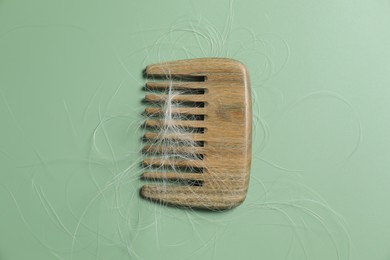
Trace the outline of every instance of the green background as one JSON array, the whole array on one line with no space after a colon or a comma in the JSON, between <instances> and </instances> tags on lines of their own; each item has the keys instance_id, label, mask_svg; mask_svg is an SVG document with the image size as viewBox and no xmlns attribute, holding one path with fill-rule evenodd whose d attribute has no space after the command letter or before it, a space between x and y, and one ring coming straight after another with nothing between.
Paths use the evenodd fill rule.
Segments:
<instances>
[{"instance_id":1,"label":"green background","mask_svg":"<svg viewBox=\"0 0 390 260\"><path fill-rule=\"evenodd\" d=\"M383 0L276 1L272 0L215 1L79 0L0 0L0 260L36 259L184 259L323 259L390 260L390 148L390 2ZM140 179L141 139L143 84L142 71L147 64L170 60L211 56L230 57L243 61L251 72L254 114L253 160L249 193L244 204L233 210L222 212L193 211L161 206L140 199L138 191L143 183Z\"/></svg>"}]
</instances>

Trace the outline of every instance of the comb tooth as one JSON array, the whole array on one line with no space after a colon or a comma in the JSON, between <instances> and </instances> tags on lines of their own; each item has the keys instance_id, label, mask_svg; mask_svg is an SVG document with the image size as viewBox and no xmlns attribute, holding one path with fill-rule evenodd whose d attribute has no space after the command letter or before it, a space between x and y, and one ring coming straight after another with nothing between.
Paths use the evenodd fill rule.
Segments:
<instances>
[{"instance_id":1,"label":"comb tooth","mask_svg":"<svg viewBox=\"0 0 390 260\"><path fill-rule=\"evenodd\" d=\"M204 180L204 176L202 174L196 173L187 173L167 172L145 172L142 177L146 179L155 180L187 180L200 181Z\"/></svg>"},{"instance_id":2,"label":"comb tooth","mask_svg":"<svg viewBox=\"0 0 390 260\"><path fill-rule=\"evenodd\" d=\"M156 64L152 64L147 66L145 71L148 76L181 76L196 75L201 76L200 71L203 69L199 66L193 66L197 64L186 64L181 61L169 61L171 62L167 62Z\"/></svg>"},{"instance_id":3,"label":"comb tooth","mask_svg":"<svg viewBox=\"0 0 390 260\"><path fill-rule=\"evenodd\" d=\"M148 158L143 160L143 165L146 166L163 166L176 167L183 168L187 167L192 168L203 168L201 167L205 165L199 160L177 160L173 159L155 158Z\"/></svg>"},{"instance_id":4,"label":"comb tooth","mask_svg":"<svg viewBox=\"0 0 390 260\"><path fill-rule=\"evenodd\" d=\"M243 202L246 196L223 196L219 193L210 194L201 186L188 186L166 185L160 185L146 184L141 189L141 196L150 200L158 202L172 205L176 205L184 207L213 209L211 210L226 209L232 208Z\"/></svg>"},{"instance_id":5,"label":"comb tooth","mask_svg":"<svg viewBox=\"0 0 390 260\"><path fill-rule=\"evenodd\" d=\"M244 199L241 197L232 197L226 198L217 193L212 195L206 192L203 187L199 186L184 186L162 185L153 185L149 184L145 185L141 188L141 196L150 200L168 204L172 205L176 205L184 207L199 208L203 208L215 210L222 209L226 209L234 207L241 203Z\"/></svg>"},{"instance_id":6,"label":"comb tooth","mask_svg":"<svg viewBox=\"0 0 390 260\"><path fill-rule=\"evenodd\" d=\"M205 135L203 134L194 134L186 133L182 134L172 133L159 133L149 132L144 135L145 140L146 139L153 140L169 140L188 141L204 141L205 137Z\"/></svg>"},{"instance_id":7,"label":"comb tooth","mask_svg":"<svg viewBox=\"0 0 390 260\"><path fill-rule=\"evenodd\" d=\"M206 89L206 86L200 82L201 83L187 82L147 82L146 85L146 89L154 90L158 90L179 89Z\"/></svg>"},{"instance_id":8,"label":"comb tooth","mask_svg":"<svg viewBox=\"0 0 390 260\"><path fill-rule=\"evenodd\" d=\"M177 108L172 108L172 110L170 112L173 114L180 114L199 115L204 115L206 114L206 110L205 108L193 107L181 107ZM162 115L166 113L165 109L153 107L150 107L145 109L145 113L149 115Z\"/></svg>"},{"instance_id":9,"label":"comb tooth","mask_svg":"<svg viewBox=\"0 0 390 260\"><path fill-rule=\"evenodd\" d=\"M177 95L175 94L171 95L161 94L163 95L157 94L147 94L145 97L146 100L152 102L165 102L168 100L178 102L205 102L206 100L205 95Z\"/></svg>"},{"instance_id":10,"label":"comb tooth","mask_svg":"<svg viewBox=\"0 0 390 260\"><path fill-rule=\"evenodd\" d=\"M180 60L160 63L158 64L152 64L146 67L146 74L150 76L161 76L166 77L166 75L181 76L208 76L214 73L232 73L243 74L246 70L245 66L241 63L230 59L218 58L199 58L201 59L184 60Z\"/></svg>"},{"instance_id":11,"label":"comb tooth","mask_svg":"<svg viewBox=\"0 0 390 260\"><path fill-rule=\"evenodd\" d=\"M145 124L147 127L176 127L181 128L179 127L188 128L205 128L206 125L204 121L199 120L195 121L187 120L147 120L146 119Z\"/></svg>"},{"instance_id":12,"label":"comb tooth","mask_svg":"<svg viewBox=\"0 0 390 260\"><path fill-rule=\"evenodd\" d=\"M154 185L146 184L141 189L141 196L148 199L155 201L176 205L187 206L191 206L196 207L198 203L200 207L201 206L205 206L198 202L203 202L207 201L207 197L203 200L195 195L201 191L202 187L190 186L183 186L161 185Z\"/></svg>"},{"instance_id":13,"label":"comb tooth","mask_svg":"<svg viewBox=\"0 0 390 260\"><path fill-rule=\"evenodd\" d=\"M150 145L143 147L143 151L144 153L153 154L191 154L195 156L200 155L204 153L204 148L202 147L196 147L176 146L178 147L172 146L151 145Z\"/></svg>"}]
</instances>

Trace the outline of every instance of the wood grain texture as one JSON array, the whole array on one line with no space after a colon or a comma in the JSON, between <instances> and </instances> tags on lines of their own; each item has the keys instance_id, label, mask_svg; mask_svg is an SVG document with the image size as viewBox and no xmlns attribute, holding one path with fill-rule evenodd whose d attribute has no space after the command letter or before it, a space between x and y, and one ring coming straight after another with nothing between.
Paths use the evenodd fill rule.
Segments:
<instances>
[{"instance_id":1,"label":"wood grain texture","mask_svg":"<svg viewBox=\"0 0 390 260\"><path fill-rule=\"evenodd\" d=\"M198 147L160 147L156 145L147 145L144 150L154 152L159 151L163 153L174 150L174 153L190 153L202 155L201 160L164 160L157 158L145 158L144 165L167 165L182 167L195 167L203 170L199 172L147 172L143 174L144 179L158 181L176 179L184 182L173 182L171 186L161 183L143 185L141 189L141 195L148 199L162 203L194 208L202 208L214 210L228 209L237 206L243 202L247 194L250 172L251 159L252 125L251 95L249 73L243 64L235 60L224 58L202 58L200 59L183 60L150 65L146 69L146 76L164 78L168 75L174 80L179 77L187 77L189 82L149 82L146 87L150 89L205 89L204 94L189 95L185 94L174 97L178 101L205 102L203 107L186 107L176 109L176 113L199 114L205 116L200 120L178 120L170 123L179 126L187 127L202 128L204 132L191 135L198 141L202 141L202 145ZM147 120L145 125L153 127L162 126L167 123L162 120ZM166 100L166 95L148 94L145 99L153 101ZM146 113L164 113L158 108L147 107ZM146 133L144 138L153 139L159 139L158 133ZM164 136L164 138L178 139L183 138L179 135ZM195 180L197 185L193 185L187 180Z\"/></svg>"}]
</instances>

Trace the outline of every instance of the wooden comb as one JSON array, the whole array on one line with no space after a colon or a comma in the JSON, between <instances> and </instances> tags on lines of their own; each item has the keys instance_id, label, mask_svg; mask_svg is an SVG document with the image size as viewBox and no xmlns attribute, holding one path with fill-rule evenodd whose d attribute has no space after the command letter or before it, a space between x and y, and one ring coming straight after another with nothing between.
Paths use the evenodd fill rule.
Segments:
<instances>
[{"instance_id":1,"label":"wooden comb","mask_svg":"<svg viewBox=\"0 0 390 260\"><path fill-rule=\"evenodd\" d=\"M146 143L143 150L146 155L143 164L147 170L143 174L143 179L158 182L154 184L146 184L141 189L141 195L145 198L165 204L194 208L201 208L215 210L227 209L237 206L243 202L247 193L249 180L251 159L251 129L252 125L251 96L249 75L245 66L237 61L225 58L202 58L176 61L150 65L146 69L146 77L161 80L146 83L146 90L152 92L146 95L145 100L151 105L144 111L151 117L145 121L145 127L149 130L145 133L144 138ZM167 105L175 104L167 109L166 106L155 106L159 103ZM179 129L179 133L169 129ZM167 154L175 155L170 158Z\"/></svg>"}]
</instances>

